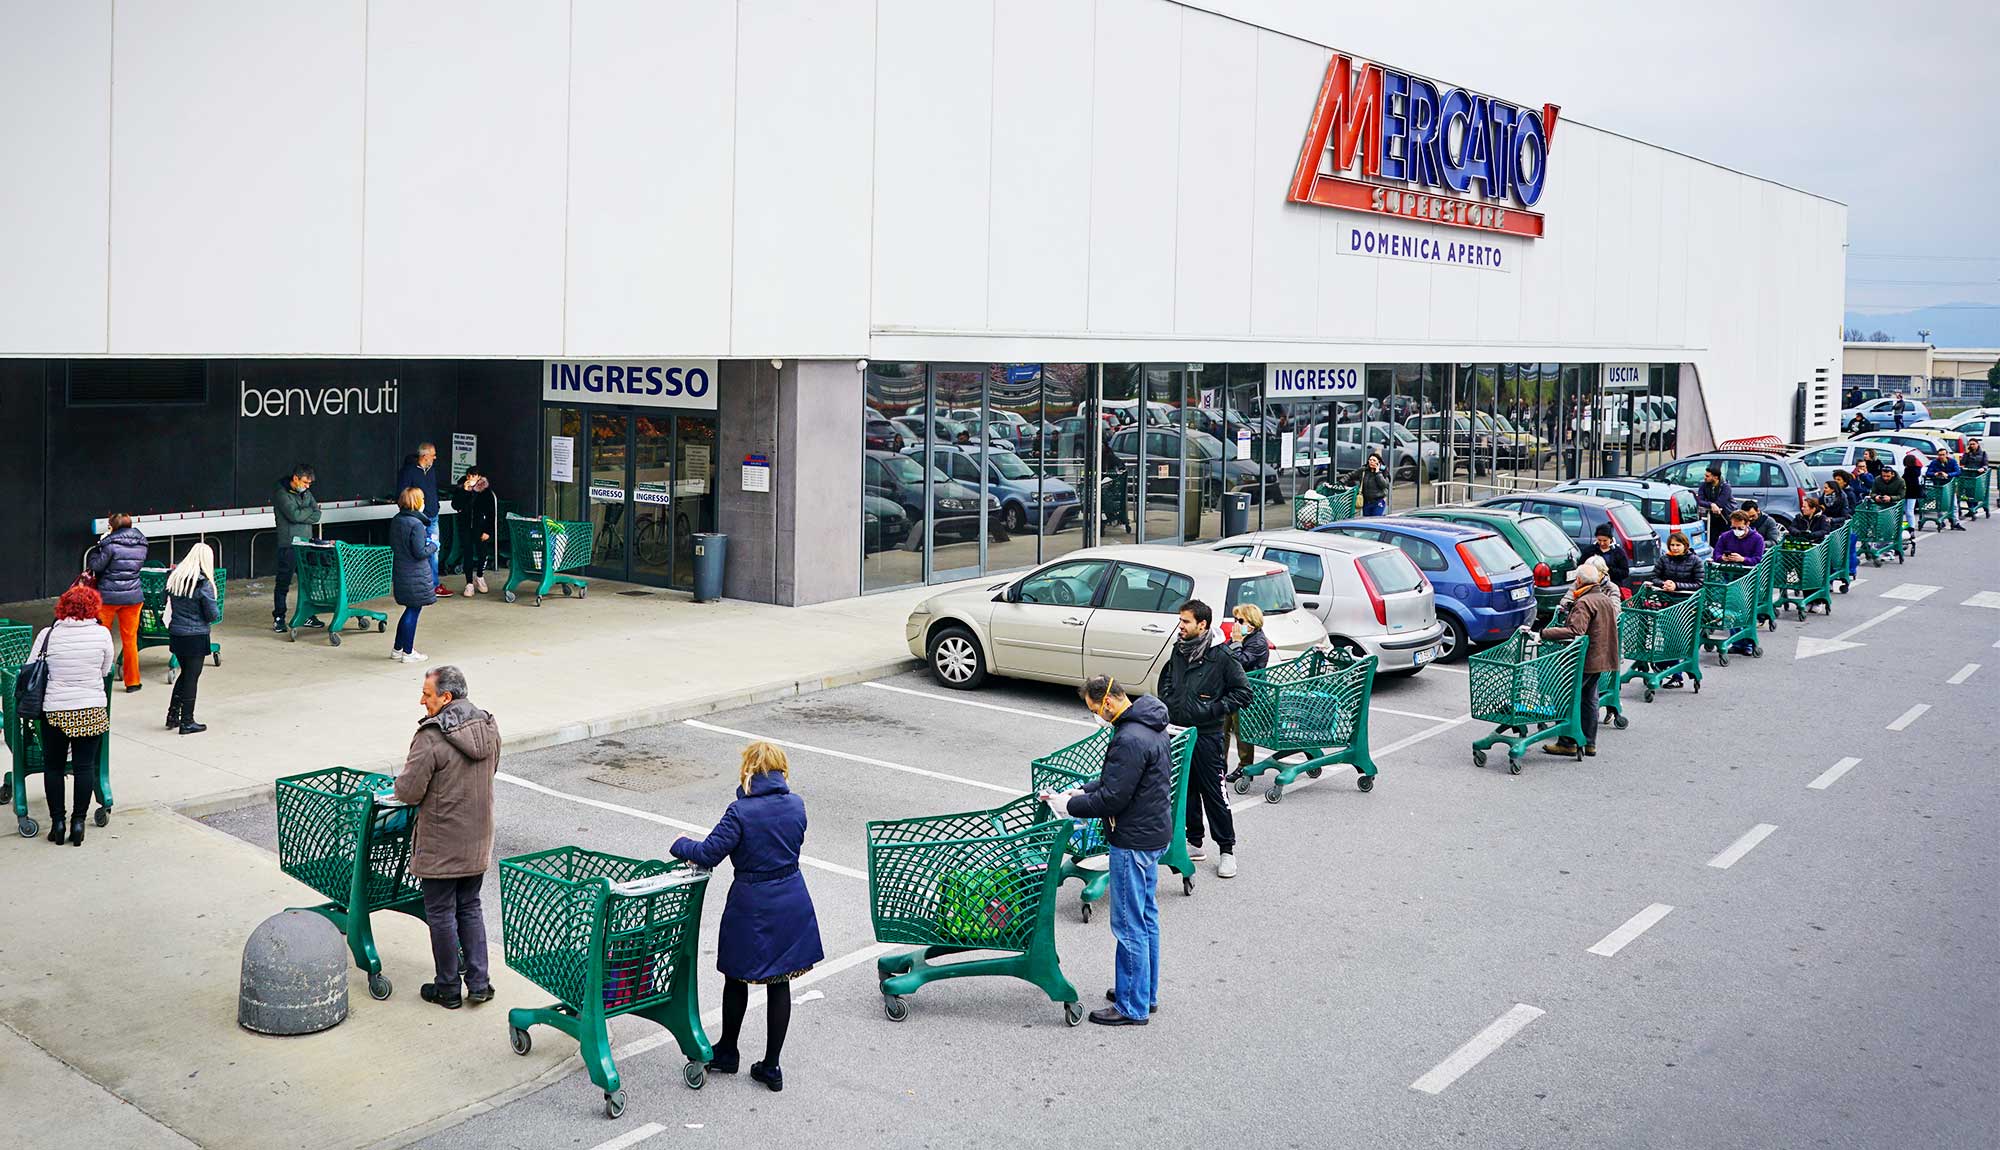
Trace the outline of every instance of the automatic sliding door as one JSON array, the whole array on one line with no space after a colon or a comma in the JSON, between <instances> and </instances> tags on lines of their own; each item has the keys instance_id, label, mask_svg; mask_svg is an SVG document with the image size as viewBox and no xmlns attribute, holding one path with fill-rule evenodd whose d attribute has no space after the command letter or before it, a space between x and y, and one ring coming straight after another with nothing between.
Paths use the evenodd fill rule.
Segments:
<instances>
[{"instance_id":1,"label":"automatic sliding door","mask_svg":"<svg viewBox=\"0 0 2000 1150\"><path fill-rule=\"evenodd\" d=\"M631 541L629 463L629 417L623 413L591 412L586 415L587 443L584 465L587 517L593 528L593 558L590 573L597 578L623 580L627 577L629 545Z\"/></svg>"}]
</instances>

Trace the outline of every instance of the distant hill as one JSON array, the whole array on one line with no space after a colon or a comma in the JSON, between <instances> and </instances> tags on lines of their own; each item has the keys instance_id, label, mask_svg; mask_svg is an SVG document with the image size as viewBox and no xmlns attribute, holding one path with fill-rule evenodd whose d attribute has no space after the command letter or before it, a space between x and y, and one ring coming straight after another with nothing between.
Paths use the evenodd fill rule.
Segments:
<instances>
[{"instance_id":1,"label":"distant hill","mask_svg":"<svg viewBox=\"0 0 2000 1150\"><path fill-rule=\"evenodd\" d=\"M1971 303L1954 303L1902 312L1865 313L1850 311L1845 314L1845 326L1871 334L1878 330L1886 332L1897 341L1916 342L1920 328L1931 331L1929 342L1936 347L2000 347L2000 305L1986 305Z\"/></svg>"}]
</instances>

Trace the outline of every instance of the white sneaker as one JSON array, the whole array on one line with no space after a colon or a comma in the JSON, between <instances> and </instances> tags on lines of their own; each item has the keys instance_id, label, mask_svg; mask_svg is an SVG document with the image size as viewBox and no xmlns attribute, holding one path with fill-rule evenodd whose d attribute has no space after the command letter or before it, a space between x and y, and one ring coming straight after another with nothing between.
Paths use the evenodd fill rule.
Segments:
<instances>
[{"instance_id":1,"label":"white sneaker","mask_svg":"<svg viewBox=\"0 0 2000 1150\"><path fill-rule=\"evenodd\" d=\"M489 588L486 580L483 575L476 578L476 582L478 590L481 594L490 594Z\"/></svg>"},{"instance_id":2,"label":"white sneaker","mask_svg":"<svg viewBox=\"0 0 2000 1150\"><path fill-rule=\"evenodd\" d=\"M414 662L424 662L428 657L421 652L410 651L403 654L402 661L407 663Z\"/></svg>"},{"instance_id":3,"label":"white sneaker","mask_svg":"<svg viewBox=\"0 0 2000 1150\"><path fill-rule=\"evenodd\" d=\"M1219 878L1227 879L1235 877L1237 873L1237 867L1234 855L1230 852L1222 852L1219 859L1217 873Z\"/></svg>"},{"instance_id":4,"label":"white sneaker","mask_svg":"<svg viewBox=\"0 0 2000 1150\"><path fill-rule=\"evenodd\" d=\"M478 593L476 583L468 580L461 593L464 597L474 597Z\"/></svg>"},{"instance_id":5,"label":"white sneaker","mask_svg":"<svg viewBox=\"0 0 2000 1150\"><path fill-rule=\"evenodd\" d=\"M394 661L402 661L404 656L402 651L392 649L388 656Z\"/></svg>"}]
</instances>

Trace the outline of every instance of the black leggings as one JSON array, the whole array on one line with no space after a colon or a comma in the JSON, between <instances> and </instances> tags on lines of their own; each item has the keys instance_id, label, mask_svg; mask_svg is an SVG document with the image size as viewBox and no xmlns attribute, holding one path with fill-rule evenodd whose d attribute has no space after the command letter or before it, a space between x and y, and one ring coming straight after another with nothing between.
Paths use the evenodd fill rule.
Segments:
<instances>
[{"instance_id":1,"label":"black leggings","mask_svg":"<svg viewBox=\"0 0 2000 1150\"><path fill-rule=\"evenodd\" d=\"M168 714L182 725L195 723L195 705L199 679L210 653L211 640L208 632L194 635L172 635L169 639L169 647L178 664L178 677L173 685Z\"/></svg>"},{"instance_id":2,"label":"black leggings","mask_svg":"<svg viewBox=\"0 0 2000 1150\"><path fill-rule=\"evenodd\" d=\"M73 803L69 811L71 818L80 819L88 814L90 801L98 782L98 760L100 744L105 735L95 735L73 739L45 720L42 725L43 767L45 794L52 822L59 822L63 815L63 779L65 768L73 760Z\"/></svg>"},{"instance_id":3,"label":"black leggings","mask_svg":"<svg viewBox=\"0 0 2000 1150\"><path fill-rule=\"evenodd\" d=\"M763 1063L768 1067L778 1066L789 1023L792 1003L790 982L779 982L767 984L767 1044ZM736 1051L744 1018L747 1011L750 983L725 976L723 995L723 1033L715 1048L724 1051Z\"/></svg>"}]
</instances>

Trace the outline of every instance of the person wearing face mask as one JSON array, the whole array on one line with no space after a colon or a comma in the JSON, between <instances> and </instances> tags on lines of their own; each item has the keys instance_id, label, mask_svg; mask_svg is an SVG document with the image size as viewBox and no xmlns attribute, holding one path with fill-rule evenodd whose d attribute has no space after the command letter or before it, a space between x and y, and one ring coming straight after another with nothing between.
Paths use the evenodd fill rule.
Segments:
<instances>
[{"instance_id":1,"label":"person wearing face mask","mask_svg":"<svg viewBox=\"0 0 2000 1150\"><path fill-rule=\"evenodd\" d=\"M1218 632L1212 629L1212 611L1204 601L1190 600L1179 609L1178 636L1159 674L1158 694L1174 724L1198 729L1186 800L1186 831L1190 861L1203 861L1204 810L1219 847L1218 878L1232 878L1236 873L1234 822L1223 790L1228 718L1253 700L1245 672Z\"/></svg>"},{"instance_id":2,"label":"person wearing face mask","mask_svg":"<svg viewBox=\"0 0 2000 1150\"><path fill-rule=\"evenodd\" d=\"M1114 986L1105 993L1111 1005L1090 1013L1090 1022L1103 1025L1145 1025L1159 1004L1160 939L1156 895L1156 869L1172 834L1172 762L1166 704L1151 695L1129 698L1124 688L1109 676L1097 675L1086 681L1078 692L1089 711L1114 728L1100 775L1077 790L1066 794L1042 793L1041 798L1058 817L1104 819L1109 852L1110 928L1116 943Z\"/></svg>"},{"instance_id":3,"label":"person wearing face mask","mask_svg":"<svg viewBox=\"0 0 2000 1150\"><path fill-rule=\"evenodd\" d=\"M1752 528L1756 517L1753 512L1740 509L1731 514L1730 529L1722 535L1713 548L1716 558L1725 562L1746 565L1754 565L1761 561L1765 548L1765 538Z\"/></svg>"}]
</instances>

